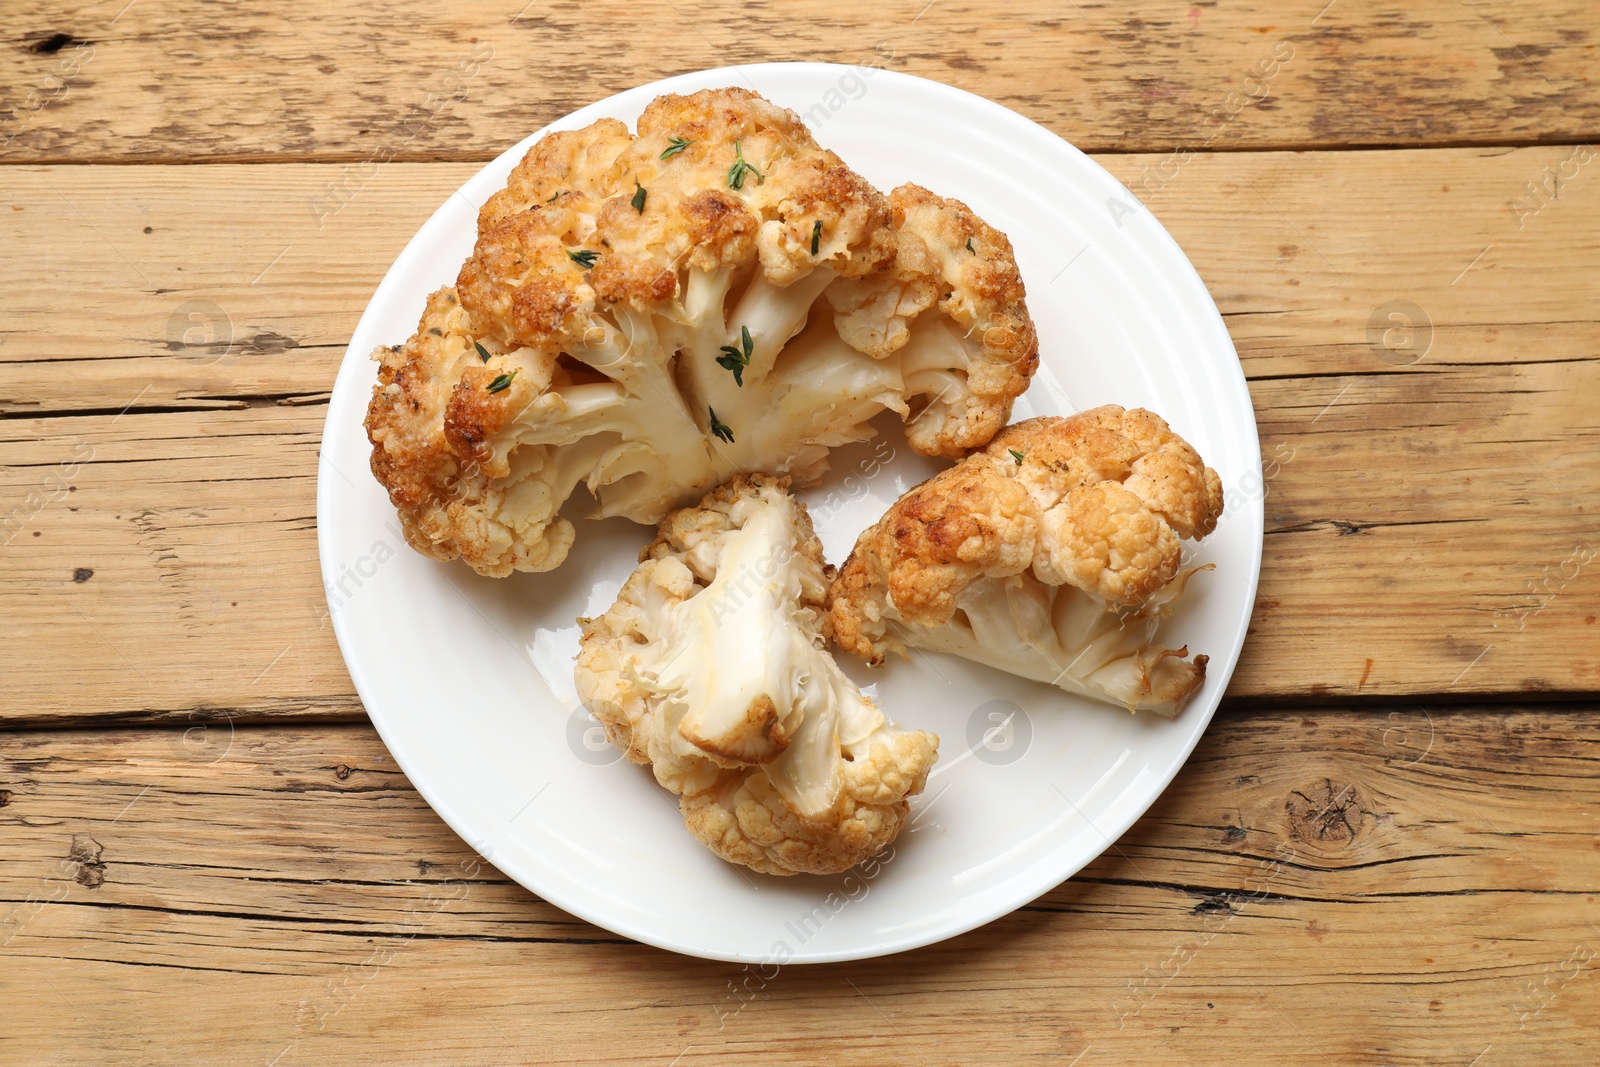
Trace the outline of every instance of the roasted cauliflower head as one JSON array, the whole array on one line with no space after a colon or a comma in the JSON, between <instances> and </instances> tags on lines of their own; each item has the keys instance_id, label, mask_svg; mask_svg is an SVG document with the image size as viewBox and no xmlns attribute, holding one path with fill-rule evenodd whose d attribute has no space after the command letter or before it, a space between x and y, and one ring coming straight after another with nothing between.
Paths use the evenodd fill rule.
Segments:
<instances>
[{"instance_id":1,"label":"roasted cauliflower head","mask_svg":"<svg viewBox=\"0 0 1600 1067\"><path fill-rule=\"evenodd\" d=\"M803 485L821 476L830 448L871 437L870 419L887 408L901 415L914 450L953 459L986 443L1003 424L1037 365L1037 340L1010 242L962 204L908 184L886 197L813 139L797 116L746 90L732 88L657 98L640 117L635 135L614 118L541 138L480 212L476 245L454 285L431 296L416 333L403 346L374 353L382 365L366 418L374 473L390 494L412 547L438 559L460 558L485 575L553 568L565 558L575 530L558 512L581 481L599 502L593 513L653 523L739 472L780 473Z\"/></svg>"},{"instance_id":2,"label":"roasted cauliflower head","mask_svg":"<svg viewBox=\"0 0 1600 1067\"><path fill-rule=\"evenodd\" d=\"M785 479L753 474L715 489L696 506L669 513L610 611L584 621L575 679L581 700L630 760L651 766L658 782L677 795L687 828L721 858L768 874L835 873L851 868L893 842L905 822L909 797L921 791L937 754L937 736L892 726L825 652L824 603L828 583L819 543L803 506L789 496Z\"/></svg>"},{"instance_id":3,"label":"roasted cauliflower head","mask_svg":"<svg viewBox=\"0 0 1600 1067\"><path fill-rule=\"evenodd\" d=\"M1203 683L1207 657L1157 646L1157 631L1197 569L1180 570L1180 538L1200 539L1212 532L1224 508L1220 478L1163 420L1146 410L1105 406L1064 418L1036 418L1006 428L984 449L904 494L874 527L864 532L830 589L829 610L834 639L840 646L875 663L909 646L952 653L1101 701L1172 717Z\"/></svg>"}]
</instances>

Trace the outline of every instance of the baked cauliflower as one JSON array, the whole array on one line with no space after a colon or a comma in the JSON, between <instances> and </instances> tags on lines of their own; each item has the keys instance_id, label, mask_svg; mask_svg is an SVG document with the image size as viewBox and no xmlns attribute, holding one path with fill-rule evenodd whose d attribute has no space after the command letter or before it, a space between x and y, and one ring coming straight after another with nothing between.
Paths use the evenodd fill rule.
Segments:
<instances>
[{"instance_id":1,"label":"baked cauliflower","mask_svg":"<svg viewBox=\"0 0 1600 1067\"><path fill-rule=\"evenodd\" d=\"M1219 476L1163 420L1148 411L1108 405L1068 417L1035 418L1007 428L986 448L909 491L859 541L829 590L829 610L834 639L842 647L875 663L906 645L954 654L1097 700L1173 717L1203 682L1207 657L1158 646L1156 632L1198 567L1180 571L1180 538L1199 539L1212 532L1224 508Z\"/></svg>"},{"instance_id":2,"label":"baked cauliflower","mask_svg":"<svg viewBox=\"0 0 1600 1067\"><path fill-rule=\"evenodd\" d=\"M825 471L829 449L873 436L869 421L884 409L898 412L918 453L954 459L986 443L1003 425L1037 365L1037 340L1010 242L960 203L907 184L886 197L815 141L796 115L746 90L730 88L659 97L639 117L636 136L614 118L541 138L479 214L476 246L454 285L433 294L411 339L373 354L382 364L366 418L374 474L388 491L412 547L441 561L459 557L485 576L552 569L568 555L575 529L559 512L581 481L598 501L593 514L653 523L739 472L768 472L808 485Z\"/></svg>"},{"instance_id":3,"label":"baked cauliflower","mask_svg":"<svg viewBox=\"0 0 1600 1067\"><path fill-rule=\"evenodd\" d=\"M820 545L803 506L788 495L784 478L742 476L708 494L698 505L670 513L611 608L602 617L585 620L576 670L577 691L586 706L630 761L652 766L657 782L680 797L680 810L690 831L722 858L768 874L835 873L851 868L895 840L906 818L909 797L921 791L937 753L937 736L895 728L844 674L824 648L826 576Z\"/></svg>"}]
</instances>

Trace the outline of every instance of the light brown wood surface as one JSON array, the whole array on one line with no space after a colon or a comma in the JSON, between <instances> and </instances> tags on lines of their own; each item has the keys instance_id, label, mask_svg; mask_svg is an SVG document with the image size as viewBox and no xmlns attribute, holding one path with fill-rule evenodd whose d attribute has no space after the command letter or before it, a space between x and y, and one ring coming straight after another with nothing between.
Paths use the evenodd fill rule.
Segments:
<instances>
[{"instance_id":1,"label":"light brown wood surface","mask_svg":"<svg viewBox=\"0 0 1600 1067\"><path fill-rule=\"evenodd\" d=\"M897 0L875 5L826 1L729 3L700 0L501 0L440 5L420 0L340 7L299 0L251 5L78 0L19 13L9 33L12 61L0 79L13 115L0 128L14 159L73 162L322 159L484 160L559 116L614 92L685 71L764 62L819 61L881 66L939 80L993 98L1090 150L1165 150L1177 145L1226 149L1366 145L1521 144L1584 140L1600 120L1600 93L1592 79L1598 37L1591 10L1582 0L1475 0L1426 6L1356 0L1224 3ZM1229 95L1266 99L1239 112Z\"/></svg>"},{"instance_id":2,"label":"light brown wood surface","mask_svg":"<svg viewBox=\"0 0 1600 1067\"><path fill-rule=\"evenodd\" d=\"M1576 0L1259 3L706 2L222 4L80 0L11 11L0 91L0 1054L10 1064L1052 1063L1072 1067L1130 1064L1584 1065L1600 1046L1600 518L1600 96L1595 13ZM783 969L772 979L639 946L564 914L481 862L430 812L367 724L328 627L316 560L316 480L369 477L318 462L328 392L351 331L379 279L417 227L483 161L570 109L653 78L715 65L821 59L929 76L1002 102L1096 155L1180 241L1220 306L1251 384L1268 481L1226 490L1263 497L1268 533L1252 631L1223 710L1178 779L1138 825L1080 874L1016 913L950 942L879 961ZM1383 332L1396 308L1425 317L1425 330ZM1030 300L1071 300L1070 284L1030 283Z\"/></svg>"},{"instance_id":3,"label":"light brown wood surface","mask_svg":"<svg viewBox=\"0 0 1600 1067\"><path fill-rule=\"evenodd\" d=\"M539 901L480 860L426 807L365 725L32 732L0 742L0 767L10 794L0 813L0 1002L7 1006L0 1061L319 1063L767 1063L1396 1064L1589 1064L1600 1035L1599 850L1593 847L1600 723L1561 708L1517 713L1436 710L1237 713L1220 717L1172 788L1114 848L1072 880L989 927L913 953L862 963L760 970L682 958L617 939Z\"/></svg>"}]
</instances>

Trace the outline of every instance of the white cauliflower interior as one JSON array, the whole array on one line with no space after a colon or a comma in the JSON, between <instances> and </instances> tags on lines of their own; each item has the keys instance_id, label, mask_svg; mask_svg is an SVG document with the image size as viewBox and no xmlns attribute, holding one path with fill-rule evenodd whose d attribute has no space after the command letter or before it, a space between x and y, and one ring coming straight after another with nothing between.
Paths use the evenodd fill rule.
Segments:
<instances>
[{"instance_id":1,"label":"white cauliflower interior","mask_svg":"<svg viewBox=\"0 0 1600 1067\"><path fill-rule=\"evenodd\" d=\"M612 119L542 138L480 213L477 244L454 286L434 293L411 340L374 354L382 364L367 416L374 474L390 493L411 546L437 559L461 558L484 575L550 569L563 561L576 533L559 511L581 482L599 501L594 514L652 522L740 472L780 473L806 485L825 471L829 449L871 437L873 416L891 409L908 421L908 440L917 451L953 459L987 442L1004 423L1037 364L1037 343L1010 243L963 205L909 184L885 197L813 140L797 116L745 90L729 89L658 98L639 119L637 136Z\"/></svg>"},{"instance_id":2,"label":"white cauliflower interior","mask_svg":"<svg viewBox=\"0 0 1600 1067\"><path fill-rule=\"evenodd\" d=\"M789 496L782 481L758 475L718 488L698 505L671 513L608 613L586 622L575 676L580 697L630 760L651 765L659 783L678 795L687 827L720 857L769 874L832 873L848 869L887 846L903 827L909 797L920 791L937 753L937 737L892 726L825 652L823 599L828 588L820 548L803 507Z\"/></svg>"},{"instance_id":3,"label":"white cauliflower interior","mask_svg":"<svg viewBox=\"0 0 1600 1067\"><path fill-rule=\"evenodd\" d=\"M907 645L951 653L1097 700L1172 717L1203 683L1207 657L1159 646L1158 631L1198 567L1180 572L1180 538L1201 538L1212 531L1224 508L1220 479L1185 442L1148 411L1106 406L1065 418L1032 419L1002 431L988 447L906 493L874 527L864 532L829 592L833 636L841 646L875 662Z\"/></svg>"},{"instance_id":4,"label":"white cauliflower interior","mask_svg":"<svg viewBox=\"0 0 1600 1067\"><path fill-rule=\"evenodd\" d=\"M1012 674L1042 682L1094 700L1175 718L1183 703L1203 682L1208 657L1200 654L1189 661L1187 648L1167 649L1155 643L1157 631L1197 568L1189 568L1137 609L1118 611L1093 595L1069 586L1048 586L1027 572L1004 578L984 578L969 585L958 597L955 615L945 624L900 623L904 643L915 647L957 655Z\"/></svg>"}]
</instances>

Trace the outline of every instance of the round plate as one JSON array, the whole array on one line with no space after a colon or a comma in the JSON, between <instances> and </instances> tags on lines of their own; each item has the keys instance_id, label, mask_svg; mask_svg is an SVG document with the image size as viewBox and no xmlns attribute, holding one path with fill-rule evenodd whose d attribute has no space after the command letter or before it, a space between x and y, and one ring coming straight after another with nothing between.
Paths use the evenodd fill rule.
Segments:
<instances>
[{"instance_id":1,"label":"round plate","mask_svg":"<svg viewBox=\"0 0 1600 1067\"><path fill-rule=\"evenodd\" d=\"M1263 539L1259 448L1249 393L1227 330L1198 276L1167 232L1112 176L1054 134L996 104L941 84L882 70L815 64L772 64L689 73L616 95L555 122L549 129L576 129L608 115L631 123L657 94L743 84L800 113L818 139L884 192L908 180L961 200L1012 239L1041 341L1042 366L1013 418L1069 413L1107 402L1157 411L1218 470L1229 497L1226 518L1194 555L1217 568L1196 578L1164 636L1210 658L1207 682L1176 721L1125 713L947 656L920 653L872 671L842 653L840 659L896 722L940 734L940 758L901 838L877 860L841 877L768 878L718 860L683 829L675 802L644 769L621 761L577 702L572 681L578 616L603 613L654 530L619 520L583 523L569 561L553 572L493 580L407 549L392 507L368 471L369 446L361 423L376 374L369 352L411 335L428 292L451 282L473 246L476 213L543 129L490 163L439 208L397 259L360 320L338 376L324 433L318 492L319 547L333 624L355 685L383 740L421 794L457 833L507 875L559 907L619 934L681 953L742 962L816 962L871 957L936 942L1004 915L1071 876L1116 840L1150 805L1183 764L1211 717L1240 653L1253 603ZM836 452L829 479L805 493L831 562L841 563L858 533L936 465L910 452L892 415L876 440Z\"/></svg>"}]
</instances>

